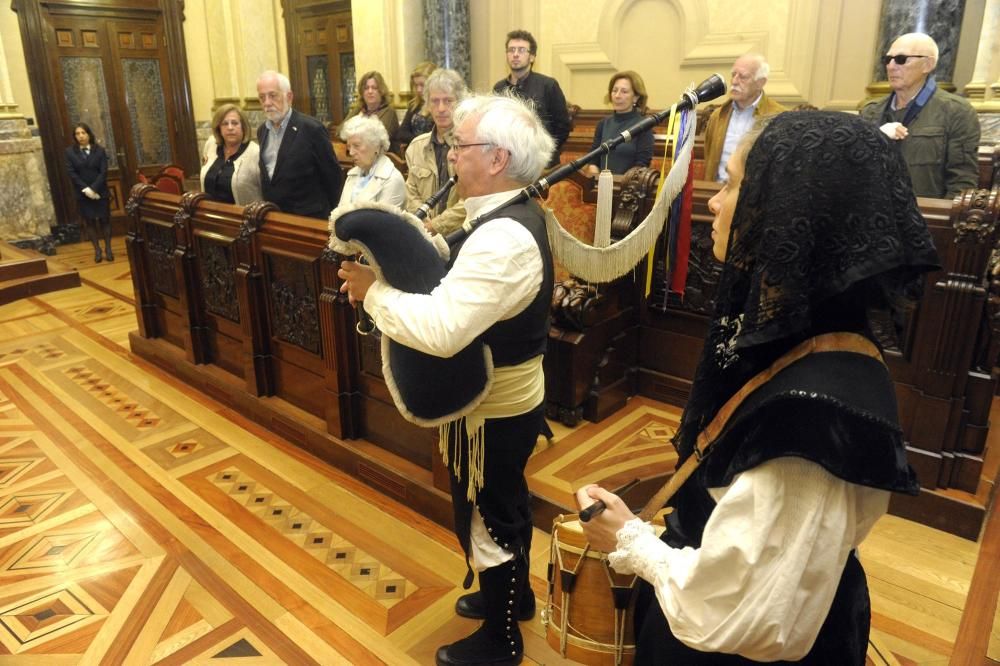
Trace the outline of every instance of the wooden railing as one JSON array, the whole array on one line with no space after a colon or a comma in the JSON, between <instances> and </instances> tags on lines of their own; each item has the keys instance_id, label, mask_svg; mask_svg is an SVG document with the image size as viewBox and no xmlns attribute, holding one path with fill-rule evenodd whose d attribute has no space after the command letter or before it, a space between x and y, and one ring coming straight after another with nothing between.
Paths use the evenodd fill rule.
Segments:
<instances>
[{"instance_id":1,"label":"wooden railing","mask_svg":"<svg viewBox=\"0 0 1000 666\"><path fill-rule=\"evenodd\" d=\"M450 520L447 475L434 451L434 431L411 426L398 415L381 378L379 364L368 360L374 339L361 339L355 332L355 311L341 293L336 273L342 257L327 249L328 223L278 212L272 205L261 202L243 208L209 201L200 192L178 196L159 192L148 185L136 185L129 200L130 226L126 241L135 291L139 331L129 337L133 352L172 371L193 386L253 418L294 443L447 525ZM350 442L364 435L368 441Z\"/></svg>"}]
</instances>

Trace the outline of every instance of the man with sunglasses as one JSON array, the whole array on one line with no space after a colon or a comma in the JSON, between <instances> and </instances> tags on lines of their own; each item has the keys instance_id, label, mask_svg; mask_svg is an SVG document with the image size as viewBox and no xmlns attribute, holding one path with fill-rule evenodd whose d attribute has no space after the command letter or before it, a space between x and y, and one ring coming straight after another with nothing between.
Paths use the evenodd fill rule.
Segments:
<instances>
[{"instance_id":1,"label":"man with sunglasses","mask_svg":"<svg viewBox=\"0 0 1000 666\"><path fill-rule=\"evenodd\" d=\"M976 158L980 135L980 126L975 111L966 99L938 88L933 74L938 58L938 47L931 37L922 33L908 33L896 39L882 58L892 93L885 98L870 103L861 110L862 116L878 124L886 135L898 142L917 196L951 198L963 190L977 187L978 175Z\"/></svg>"},{"instance_id":2,"label":"man with sunglasses","mask_svg":"<svg viewBox=\"0 0 1000 666\"><path fill-rule=\"evenodd\" d=\"M509 92L519 97L531 100L549 135L555 140L556 146L547 166L555 166L559 161L559 153L570 132L571 126L566 100L559 84L555 79L532 71L537 51L537 42L531 33L525 30L515 30L508 33L505 46L507 63L510 69L510 74L496 83L493 89L495 93Z\"/></svg>"}]
</instances>

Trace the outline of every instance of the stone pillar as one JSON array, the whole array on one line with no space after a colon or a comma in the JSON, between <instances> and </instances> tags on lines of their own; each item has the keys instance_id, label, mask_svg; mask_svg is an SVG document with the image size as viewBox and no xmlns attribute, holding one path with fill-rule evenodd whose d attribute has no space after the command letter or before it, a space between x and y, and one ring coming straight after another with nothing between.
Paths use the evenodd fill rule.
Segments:
<instances>
[{"instance_id":1,"label":"stone pillar","mask_svg":"<svg viewBox=\"0 0 1000 666\"><path fill-rule=\"evenodd\" d=\"M437 63L441 66L458 71L467 83L471 81L469 0L424 0L424 11L423 22L426 41L425 46L426 59Z\"/></svg>"},{"instance_id":2,"label":"stone pillar","mask_svg":"<svg viewBox=\"0 0 1000 666\"><path fill-rule=\"evenodd\" d=\"M0 239L52 253L51 225L55 217L40 138L32 135L25 119L18 111L18 107L14 100L4 48L0 36Z\"/></svg>"},{"instance_id":3,"label":"stone pillar","mask_svg":"<svg viewBox=\"0 0 1000 666\"><path fill-rule=\"evenodd\" d=\"M965 93L972 104L978 108L992 107L989 110L1000 110L1000 98L995 91L1000 81L994 82L1000 72L1000 0L987 0L972 80L965 88Z\"/></svg>"},{"instance_id":4,"label":"stone pillar","mask_svg":"<svg viewBox=\"0 0 1000 666\"><path fill-rule=\"evenodd\" d=\"M872 75L873 83L866 88L871 96L882 96L888 94L889 90L885 68L880 60L896 37L911 32L920 32L930 35L937 43L940 55L934 74L939 86L954 92L953 77L965 4L965 0L883 0L878 43L876 47L876 57Z\"/></svg>"}]
</instances>

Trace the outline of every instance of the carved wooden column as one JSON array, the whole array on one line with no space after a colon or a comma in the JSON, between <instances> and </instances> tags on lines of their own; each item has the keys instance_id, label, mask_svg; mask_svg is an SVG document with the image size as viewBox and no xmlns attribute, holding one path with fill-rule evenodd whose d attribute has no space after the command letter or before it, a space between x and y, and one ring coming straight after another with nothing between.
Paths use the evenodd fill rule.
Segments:
<instances>
[{"instance_id":1,"label":"carved wooden column","mask_svg":"<svg viewBox=\"0 0 1000 666\"><path fill-rule=\"evenodd\" d=\"M128 229L126 237L126 248L131 271L139 333L144 338L154 338L159 336L156 314L156 306L153 300L153 291L149 276L149 268L146 261L145 242L139 210L143 197L155 189L152 185L139 183L133 187L126 205L126 212L128 216Z\"/></svg>"},{"instance_id":2,"label":"carved wooden column","mask_svg":"<svg viewBox=\"0 0 1000 666\"><path fill-rule=\"evenodd\" d=\"M341 281L336 275L343 257L326 247L321 258L321 272L322 288L319 300L326 387L334 396L336 404L329 404L326 413L327 430L330 434L347 439L360 437L364 434L360 414L361 396L358 384L358 354L354 324L355 318L354 310L345 294L339 292Z\"/></svg>"},{"instance_id":3,"label":"carved wooden column","mask_svg":"<svg viewBox=\"0 0 1000 666\"><path fill-rule=\"evenodd\" d=\"M994 242L997 211L995 196L986 190L969 190L953 204L954 243L949 247L939 247L943 263L949 268L926 294L921 307L933 308L936 316L922 318L925 323L917 333L916 347L925 351L915 361L920 370L915 382L919 397L910 434L911 444L925 454L940 455L940 464L935 478L929 478L928 469L920 465L925 470L920 482L926 487L955 487L955 481L971 476L960 467L971 460L956 459L956 452L965 447L966 397L977 390L975 384L981 380L971 374L976 339L987 298L986 270Z\"/></svg>"},{"instance_id":4,"label":"carved wooden column","mask_svg":"<svg viewBox=\"0 0 1000 666\"><path fill-rule=\"evenodd\" d=\"M178 282L182 287L180 294L185 355L188 361L195 364L202 364L211 360L207 342L205 318L201 305L202 301L199 294L198 270L190 221L198 205L207 195L200 192L186 192L182 197L180 207L174 217L176 244L174 250L175 270Z\"/></svg>"},{"instance_id":5,"label":"carved wooden column","mask_svg":"<svg viewBox=\"0 0 1000 666\"><path fill-rule=\"evenodd\" d=\"M245 208L240 231L235 243L236 257L237 292L239 303L241 328L243 333L244 374L247 391L254 396L273 395L275 382L266 318L267 306L264 291L263 277L258 264L258 254L254 236L263 223L268 212L278 210L275 205L265 202L253 202Z\"/></svg>"}]
</instances>

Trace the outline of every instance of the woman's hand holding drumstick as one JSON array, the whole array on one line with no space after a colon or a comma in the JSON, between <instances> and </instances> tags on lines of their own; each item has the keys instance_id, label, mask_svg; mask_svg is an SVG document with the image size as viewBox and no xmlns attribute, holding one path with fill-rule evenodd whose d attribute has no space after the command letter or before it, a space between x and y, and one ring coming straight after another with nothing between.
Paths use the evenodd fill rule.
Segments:
<instances>
[{"instance_id":1,"label":"woman's hand holding drumstick","mask_svg":"<svg viewBox=\"0 0 1000 666\"><path fill-rule=\"evenodd\" d=\"M595 484L590 484L579 489L576 493L576 500L581 509L581 525L586 536L592 547L604 552L613 552L617 546L617 533L627 521L637 517L617 495L606 490ZM638 483L638 478L622 487L618 493L623 494ZM584 519L584 511L589 512L589 519ZM600 508L602 503L604 508Z\"/></svg>"}]
</instances>

